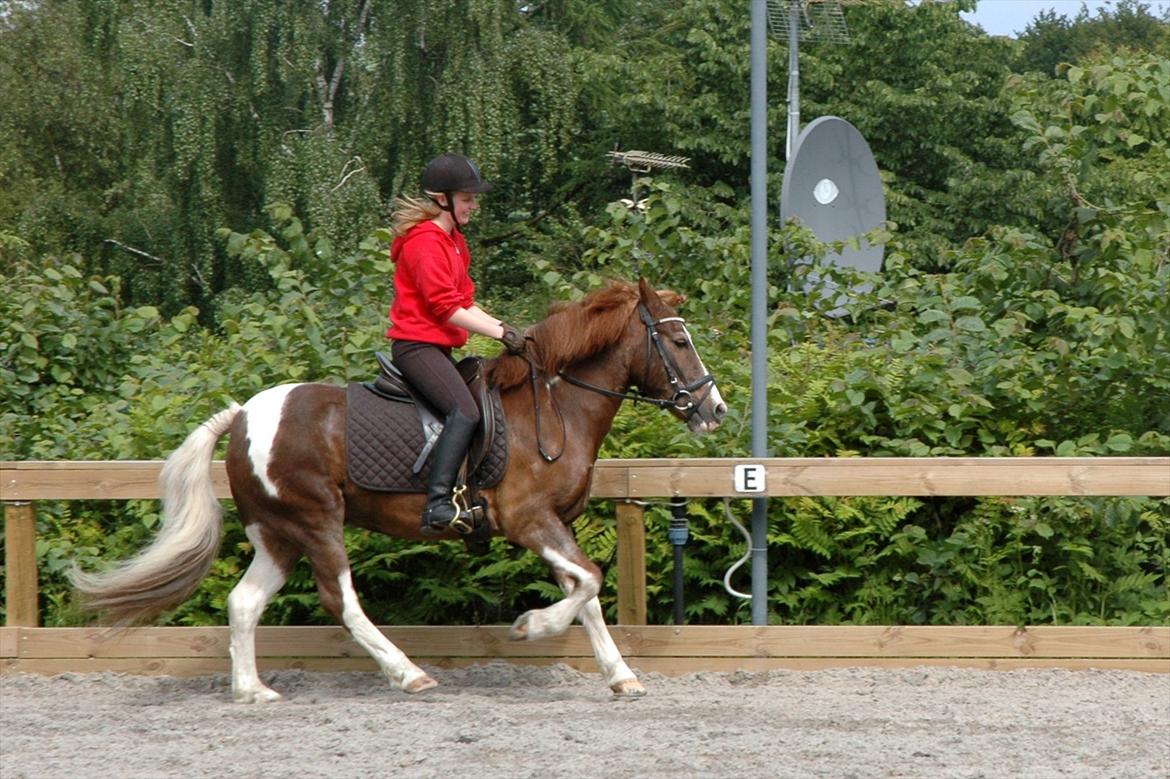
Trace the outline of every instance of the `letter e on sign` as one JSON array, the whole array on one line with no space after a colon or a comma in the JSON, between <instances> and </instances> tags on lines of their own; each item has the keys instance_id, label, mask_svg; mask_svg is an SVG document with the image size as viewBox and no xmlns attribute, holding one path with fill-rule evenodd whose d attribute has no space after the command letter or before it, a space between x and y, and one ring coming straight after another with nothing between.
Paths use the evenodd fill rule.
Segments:
<instances>
[{"instance_id":1,"label":"letter e on sign","mask_svg":"<svg viewBox=\"0 0 1170 779\"><path fill-rule=\"evenodd\" d=\"M735 491L743 493L761 493L766 491L766 468L760 464L734 465L733 478Z\"/></svg>"}]
</instances>

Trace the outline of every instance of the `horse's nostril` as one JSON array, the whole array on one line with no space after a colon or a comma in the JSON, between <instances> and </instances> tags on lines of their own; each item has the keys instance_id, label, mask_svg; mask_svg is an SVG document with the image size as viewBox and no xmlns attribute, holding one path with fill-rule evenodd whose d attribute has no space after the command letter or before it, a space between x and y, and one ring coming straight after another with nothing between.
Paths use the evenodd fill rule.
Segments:
<instances>
[{"instance_id":1,"label":"horse's nostril","mask_svg":"<svg viewBox=\"0 0 1170 779\"><path fill-rule=\"evenodd\" d=\"M720 403L715 406L714 413L715 418L718 422L723 419L727 412L727 407L725 403Z\"/></svg>"}]
</instances>

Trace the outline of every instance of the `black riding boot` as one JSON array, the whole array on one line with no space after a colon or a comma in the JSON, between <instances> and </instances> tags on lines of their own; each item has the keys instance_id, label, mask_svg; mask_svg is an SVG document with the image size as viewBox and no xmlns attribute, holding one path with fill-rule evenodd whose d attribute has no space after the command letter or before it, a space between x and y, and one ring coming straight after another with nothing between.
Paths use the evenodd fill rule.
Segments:
<instances>
[{"instance_id":1,"label":"black riding boot","mask_svg":"<svg viewBox=\"0 0 1170 779\"><path fill-rule=\"evenodd\" d=\"M441 434L431 454L431 466L427 492L427 503L422 512L421 531L424 536L433 537L441 535L447 530L459 511L452 498L452 492L458 478L459 471L477 425L457 409L447 415Z\"/></svg>"}]
</instances>

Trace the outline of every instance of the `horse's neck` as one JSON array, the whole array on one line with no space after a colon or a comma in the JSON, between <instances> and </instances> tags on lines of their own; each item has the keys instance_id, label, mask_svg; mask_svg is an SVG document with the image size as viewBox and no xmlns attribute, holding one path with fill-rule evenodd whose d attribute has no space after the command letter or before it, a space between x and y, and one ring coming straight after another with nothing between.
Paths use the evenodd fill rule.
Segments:
<instances>
[{"instance_id":1,"label":"horse's neck","mask_svg":"<svg viewBox=\"0 0 1170 779\"><path fill-rule=\"evenodd\" d=\"M567 426L576 436L576 444L587 448L594 459L611 427L622 400L557 379L554 385L554 393L565 417ZM565 369L564 373L579 381L614 392L624 393L629 385L629 370L599 357L596 357Z\"/></svg>"}]
</instances>

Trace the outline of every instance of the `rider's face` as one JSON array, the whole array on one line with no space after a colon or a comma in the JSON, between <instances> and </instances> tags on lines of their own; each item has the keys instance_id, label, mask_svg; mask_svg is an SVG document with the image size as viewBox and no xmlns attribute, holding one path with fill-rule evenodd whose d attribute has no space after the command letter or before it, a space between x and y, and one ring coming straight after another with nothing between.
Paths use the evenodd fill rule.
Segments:
<instances>
[{"instance_id":1,"label":"rider's face","mask_svg":"<svg viewBox=\"0 0 1170 779\"><path fill-rule=\"evenodd\" d=\"M453 198L454 217L459 226L467 225L472 215L479 207L478 198L478 194L465 192L455 192Z\"/></svg>"}]
</instances>

